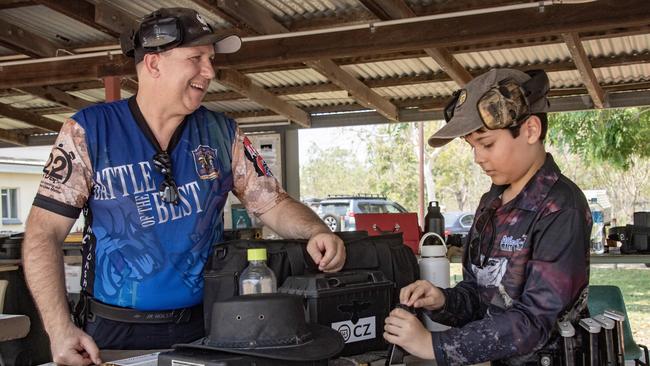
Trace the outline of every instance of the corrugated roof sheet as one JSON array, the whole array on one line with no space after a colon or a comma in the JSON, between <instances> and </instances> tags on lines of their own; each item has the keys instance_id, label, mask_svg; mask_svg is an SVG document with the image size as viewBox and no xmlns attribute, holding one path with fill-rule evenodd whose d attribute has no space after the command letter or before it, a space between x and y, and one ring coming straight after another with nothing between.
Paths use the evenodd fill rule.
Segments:
<instances>
[{"instance_id":1,"label":"corrugated roof sheet","mask_svg":"<svg viewBox=\"0 0 650 366\"><path fill-rule=\"evenodd\" d=\"M407 85L378 88L372 89L382 96L392 99L401 99L423 97L445 97L452 94L458 87L455 82L452 81L448 82L426 83L421 84Z\"/></svg>"},{"instance_id":2,"label":"corrugated roof sheet","mask_svg":"<svg viewBox=\"0 0 650 366\"><path fill-rule=\"evenodd\" d=\"M13 129L22 129L33 128L35 127L26 123L7 118L3 117L0 117L0 129L10 130Z\"/></svg>"},{"instance_id":3,"label":"corrugated roof sheet","mask_svg":"<svg viewBox=\"0 0 650 366\"><path fill-rule=\"evenodd\" d=\"M327 82L327 78L311 68L307 68L303 69L299 69L283 71L278 71L259 73L255 73L245 74L257 84L266 87L273 87L292 86L314 84Z\"/></svg>"},{"instance_id":4,"label":"corrugated roof sheet","mask_svg":"<svg viewBox=\"0 0 650 366\"><path fill-rule=\"evenodd\" d=\"M624 82L633 82L646 81L650 80L650 64L638 64L634 65L628 65L611 67L599 68L593 70L600 84L616 84Z\"/></svg>"},{"instance_id":5,"label":"corrugated roof sheet","mask_svg":"<svg viewBox=\"0 0 650 366\"><path fill-rule=\"evenodd\" d=\"M261 110L267 109L266 108L252 101L246 100L236 100L234 101L230 101L224 102L220 101L203 103L203 105L210 109L218 111L227 112L241 112Z\"/></svg>"},{"instance_id":6,"label":"corrugated roof sheet","mask_svg":"<svg viewBox=\"0 0 650 366\"><path fill-rule=\"evenodd\" d=\"M555 88L564 88L581 87L583 84L579 71L575 70L570 71L550 72L548 75L550 83L552 89Z\"/></svg>"},{"instance_id":7,"label":"corrugated roof sheet","mask_svg":"<svg viewBox=\"0 0 650 366\"><path fill-rule=\"evenodd\" d=\"M60 105L35 96L27 94L28 95L20 95L0 98L0 103L7 104L12 107L19 108L33 108L56 107Z\"/></svg>"},{"instance_id":8,"label":"corrugated roof sheet","mask_svg":"<svg viewBox=\"0 0 650 366\"><path fill-rule=\"evenodd\" d=\"M359 79L375 79L389 77L398 77L403 76L427 74L440 71L439 65L429 57L424 57L420 58L404 59L399 60L389 61L372 62L350 65L345 65L341 67Z\"/></svg>"},{"instance_id":9,"label":"corrugated roof sheet","mask_svg":"<svg viewBox=\"0 0 650 366\"><path fill-rule=\"evenodd\" d=\"M71 43L75 44L84 43L98 43L115 40L113 37L53 10L45 6L38 5L32 6L20 7L0 10L0 18L10 23L14 24L51 41L59 43L63 46Z\"/></svg>"},{"instance_id":10,"label":"corrugated roof sheet","mask_svg":"<svg viewBox=\"0 0 650 366\"><path fill-rule=\"evenodd\" d=\"M222 18L202 7L192 2L185 0L140 0L136 1L130 0L113 0L110 5L120 9L128 13L133 14L136 18L140 18L162 7L186 7L196 9L206 21L216 29L227 27L231 25Z\"/></svg>"},{"instance_id":11,"label":"corrugated roof sheet","mask_svg":"<svg viewBox=\"0 0 650 366\"><path fill-rule=\"evenodd\" d=\"M363 6L356 0L257 0L277 17L283 19L301 17L309 18L327 16L333 16L347 10L357 9Z\"/></svg>"},{"instance_id":12,"label":"corrugated roof sheet","mask_svg":"<svg viewBox=\"0 0 650 366\"><path fill-rule=\"evenodd\" d=\"M650 35L633 35L635 36L630 36L602 39L583 41L584 48L587 54L594 57L609 56L623 54L641 53L650 51Z\"/></svg>"},{"instance_id":13,"label":"corrugated roof sheet","mask_svg":"<svg viewBox=\"0 0 650 366\"><path fill-rule=\"evenodd\" d=\"M523 47L509 49L493 50L455 54L458 61L467 69L479 69L491 67L503 67L521 65L525 65L533 63L542 63L570 59L570 55L566 45L562 43L548 45Z\"/></svg>"},{"instance_id":14,"label":"corrugated roof sheet","mask_svg":"<svg viewBox=\"0 0 650 366\"><path fill-rule=\"evenodd\" d=\"M347 91L341 91L318 93L298 94L283 96L280 98L290 101L299 107L316 107L332 105L347 104L353 103L356 101L349 97Z\"/></svg>"}]
</instances>

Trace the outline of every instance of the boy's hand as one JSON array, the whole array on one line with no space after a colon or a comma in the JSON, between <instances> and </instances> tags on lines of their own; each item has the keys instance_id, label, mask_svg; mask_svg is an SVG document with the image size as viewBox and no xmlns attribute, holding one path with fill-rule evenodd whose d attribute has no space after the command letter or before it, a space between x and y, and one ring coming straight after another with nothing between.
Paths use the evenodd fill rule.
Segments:
<instances>
[{"instance_id":1,"label":"boy's hand","mask_svg":"<svg viewBox=\"0 0 650 366\"><path fill-rule=\"evenodd\" d=\"M434 359L432 340L430 332L425 328L416 316L404 309L396 308L389 315L385 321L384 332L383 336L385 340L401 347L406 351L411 354L422 359Z\"/></svg>"},{"instance_id":2,"label":"boy's hand","mask_svg":"<svg viewBox=\"0 0 650 366\"><path fill-rule=\"evenodd\" d=\"M399 298L401 303L410 306L417 308L423 308L429 310L436 310L442 308L445 302L445 297L442 291L426 280L418 280L406 286L401 289Z\"/></svg>"}]
</instances>

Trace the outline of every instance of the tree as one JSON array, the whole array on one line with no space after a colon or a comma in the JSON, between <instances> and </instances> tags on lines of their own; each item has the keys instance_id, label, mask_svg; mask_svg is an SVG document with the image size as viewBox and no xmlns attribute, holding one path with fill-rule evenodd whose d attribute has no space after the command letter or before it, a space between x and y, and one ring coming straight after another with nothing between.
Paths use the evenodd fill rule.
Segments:
<instances>
[{"instance_id":1,"label":"tree","mask_svg":"<svg viewBox=\"0 0 650 366\"><path fill-rule=\"evenodd\" d=\"M642 108L613 109L550 114L549 125L549 139L553 145L568 147L568 151L577 155L581 158L590 166L605 162L609 163L613 166L627 170L633 164L635 157L646 158L650 157L650 107Z\"/></svg>"},{"instance_id":2,"label":"tree","mask_svg":"<svg viewBox=\"0 0 650 366\"><path fill-rule=\"evenodd\" d=\"M353 153L349 150L337 147L327 150L322 149L313 143L308 149L309 159L307 163L300 169L301 179L301 195L303 198L312 197L325 197L329 194L349 194L359 192L364 192L368 190L368 183L366 179L367 174L365 164L358 162Z\"/></svg>"},{"instance_id":3,"label":"tree","mask_svg":"<svg viewBox=\"0 0 650 366\"><path fill-rule=\"evenodd\" d=\"M650 192L650 143L650 107L634 108L551 114L549 122L549 138L554 155L563 172L583 189L606 189L612 205L612 215L620 223L630 223L634 211L648 209Z\"/></svg>"}]
</instances>

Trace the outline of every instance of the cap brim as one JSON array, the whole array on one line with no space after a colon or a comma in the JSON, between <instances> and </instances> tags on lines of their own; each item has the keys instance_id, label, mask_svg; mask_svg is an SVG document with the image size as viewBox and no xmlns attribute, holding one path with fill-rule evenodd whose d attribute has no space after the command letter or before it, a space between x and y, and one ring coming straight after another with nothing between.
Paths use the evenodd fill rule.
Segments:
<instances>
[{"instance_id":1,"label":"cap brim","mask_svg":"<svg viewBox=\"0 0 650 366\"><path fill-rule=\"evenodd\" d=\"M190 42L182 45L185 46L194 46L207 45L214 44L215 53L225 54L237 52L241 48L242 42L240 37L236 35L230 35L226 36L217 34L209 34L198 38Z\"/></svg>"},{"instance_id":2,"label":"cap brim","mask_svg":"<svg viewBox=\"0 0 650 366\"><path fill-rule=\"evenodd\" d=\"M207 337L193 343L187 344L178 344L173 346L173 348L189 348L211 350L237 354L257 356L273 359L292 361L313 361L329 359L340 353L344 346L343 338L338 331L327 327L315 324L307 324L312 334L313 339L307 343L282 347L254 348L228 348L218 347L210 345Z\"/></svg>"},{"instance_id":3,"label":"cap brim","mask_svg":"<svg viewBox=\"0 0 650 366\"><path fill-rule=\"evenodd\" d=\"M446 144L455 138L467 135L481 128L482 124L481 122L477 123L474 119L464 118L460 116L455 116L452 120L431 136L428 140L428 144L433 147L440 147Z\"/></svg>"}]
</instances>

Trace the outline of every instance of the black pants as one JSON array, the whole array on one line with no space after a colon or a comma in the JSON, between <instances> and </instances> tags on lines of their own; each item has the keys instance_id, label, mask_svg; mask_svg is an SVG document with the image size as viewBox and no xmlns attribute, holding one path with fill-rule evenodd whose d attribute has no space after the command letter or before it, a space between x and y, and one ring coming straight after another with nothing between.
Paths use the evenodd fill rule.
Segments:
<instances>
[{"instance_id":1,"label":"black pants","mask_svg":"<svg viewBox=\"0 0 650 366\"><path fill-rule=\"evenodd\" d=\"M138 350L157 349L166 349L177 343L188 343L196 340L204 336L203 312L200 308L192 312L189 321L182 323L165 323L161 324L143 323L131 323L109 320L96 315L91 319L87 319L84 329L94 340L100 349Z\"/></svg>"}]
</instances>

